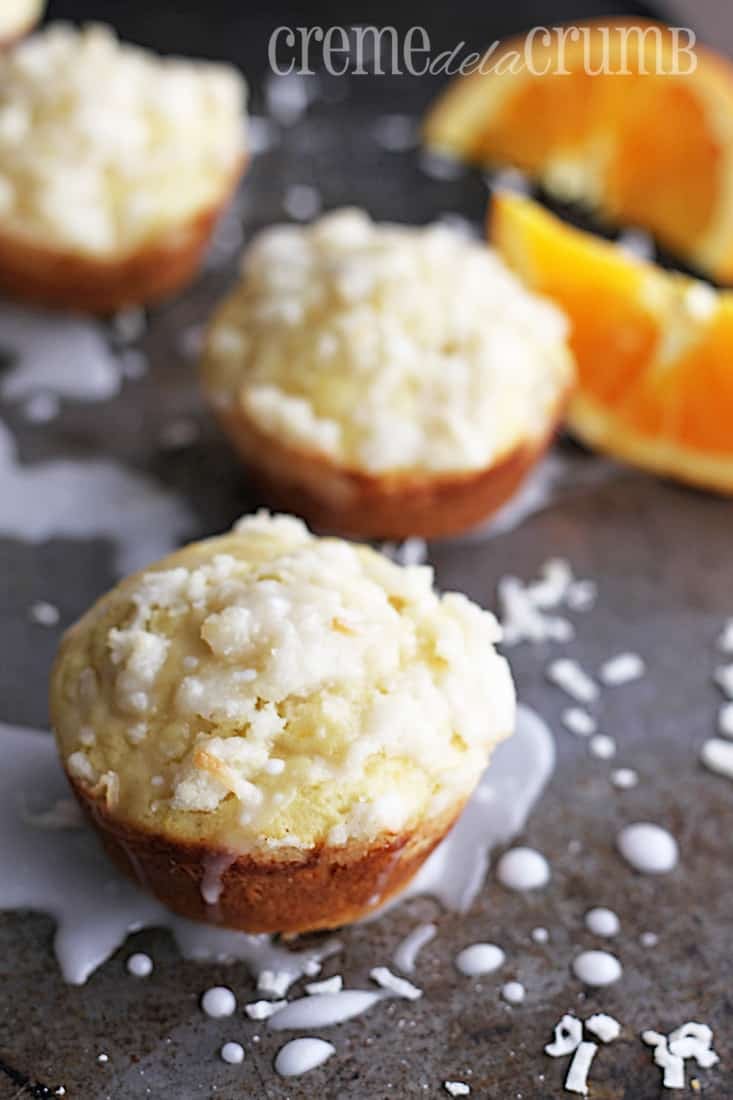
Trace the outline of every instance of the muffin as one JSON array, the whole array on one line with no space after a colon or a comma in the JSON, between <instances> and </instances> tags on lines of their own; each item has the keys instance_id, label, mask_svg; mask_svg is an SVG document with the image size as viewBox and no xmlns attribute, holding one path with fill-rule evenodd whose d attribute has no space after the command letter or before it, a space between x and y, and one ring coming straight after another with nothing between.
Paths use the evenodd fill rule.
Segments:
<instances>
[{"instance_id":1,"label":"muffin","mask_svg":"<svg viewBox=\"0 0 733 1100\"><path fill-rule=\"evenodd\" d=\"M364 212L347 209L326 216L307 227L281 226L260 233L244 256L240 283L215 314L206 343L202 373L204 392L266 499L323 529L365 537L392 538L454 534L483 520L508 499L550 442L574 375L563 314L525 289L487 246L441 224L423 228L374 224Z\"/></svg>"},{"instance_id":2,"label":"muffin","mask_svg":"<svg viewBox=\"0 0 733 1100\"><path fill-rule=\"evenodd\" d=\"M172 293L193 276L218 216L235 188L244 166L244 81L228 66L163 58L119 42L109 28L94 25L81 30L55 23L0 55L0 291L30 302L82 311L107 312L132 304L148 303Z\"/></svg>"},{"instance_id":3,"label":"muffin","mask_svg":"<svg viewBox=\"0 0 733 1100\"><path fill-rule=\"evenodd\" d=\"M481 776L493 746L514 729L514 690L506 661L492 647L499 633L495 618L460 594L435 595L429 567L400 567L369 547L313 536L298 518L261 513L241 520L230 534L193 544L120 583L66 633L52 674L51 713L61 756L72 787L116 864L178 914L252 932L295 932L336 926L363 916L401 889L451 827Z\"/></svg>"},{"instance_id":4,"label":"muffin","mask_svg":"<svg viewBox=\"0 0 733 1100\"><path fill-rule=\"evenodd\" d=\"M3 0L0 10L0 47L6 46L29 32L39 19L44 7L44 0Z\"/></svg>"}]
</instances>

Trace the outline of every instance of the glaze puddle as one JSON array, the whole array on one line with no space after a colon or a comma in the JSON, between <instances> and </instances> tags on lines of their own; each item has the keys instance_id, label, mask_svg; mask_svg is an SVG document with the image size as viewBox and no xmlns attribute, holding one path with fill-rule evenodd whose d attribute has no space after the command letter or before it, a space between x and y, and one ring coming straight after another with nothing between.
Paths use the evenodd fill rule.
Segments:
<instances>
[{"instance_id":1,"label":"glaze puddle","mask_svg":"<svg viewBox=\"0 0 733 1100\"><path fill-rule=\"evenodd\" d=\"M195 521L187 506L153 480L105 459L65 459L26 466L18 464L13 436L0 421L0 499L3 505L0 517L0 534L36 543L55 538L109 538L117 549L117 565L121 574L133 572L171 551L181 539L195 528Z\"/></svg>"},{"instance_id":2,"label":"glaze puddle","mask_svg":"<svg viewBox=\"0 0 733 1100\"><path fill-rule=\"evenodd\" d=\"M51 736L0 723L0 736L5 762L0 778L0 909L30 909L50 914L57 924L53 947L65 980L80 985L123 944L129 934L149 926L170 929L183 956L189 960L244 961L256 976L276 975L285 989L303 975L317 973L321 960L338 948L332 939L305 950L287 950L265 935L249 935L197 923L175 916L119 874L108 861L92 832L59 813L59 827L39 829L38 815L68 804L69 792ZM492 848L507 841L521 829L551 773L555 758L553 736L541 717L520 706L516 734L496 751L491 765L458 824L434 854L399 900L420 894L432 894L449 909L465 911L483 884Z\"/></svg>"}]
</instances>

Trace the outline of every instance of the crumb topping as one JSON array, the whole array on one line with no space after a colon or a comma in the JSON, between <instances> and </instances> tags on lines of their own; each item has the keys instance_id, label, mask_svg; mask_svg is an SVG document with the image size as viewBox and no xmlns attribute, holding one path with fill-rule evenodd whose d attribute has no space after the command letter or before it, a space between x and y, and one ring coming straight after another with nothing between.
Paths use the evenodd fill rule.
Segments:
<instances>
[{"instance_id":1,"label":"crumb topping","mask_svg":"<svg viewBox=\"0 0 733 1100\"><path fill-rule=\"evenodd\" d=\"M546 432L573 374L564 318L555 307L528 292L489 248L440 223L423 228L373 223L364 212L345 208L306 226L278 226L259 234L244 257L241 284L222 307L210 332L204 371L208 391L220 407L239 406L261 431L351 467L375 473L397 470L461 471L484 468L524 440L540 439Z\"/></svg>"},{"instance_id":2,"label":"crumb topping","mask_svg":"<svg viewBox=\"0 0 733 1100\"><path fill-rule=\"evenodd\" d=\"M167 58L119 42L111 28L97 24L80 29L57 22L0 56L0 222L4 232L99 256L123 253L221 199L242 155L244 135L244 82L231 66Z\"/></svg>"},{"instance_id":3,"label":"crumb topping","mask_svg":"<svg viewBox=\"0 0 733 1100\"><path fill-rule=\"evenodd\" d=\"M128 579L103 600L67 635L54 676L53 705L57 733L71 774L91 789L103 781L120 813L180 826L187 835L226 834L239 849L309 847L321 842L338 845L404 829L427 812L438 815L469 794L484 769L491 746L513 729L514 695L507 664L492 648L499 634L495 619L459 594L436 595L427 566L401 567L371 549L335 539L316 539L298 519L260 514L240 521L231 534L186 548L147 572Z\"/></svg>"}]
</instances>

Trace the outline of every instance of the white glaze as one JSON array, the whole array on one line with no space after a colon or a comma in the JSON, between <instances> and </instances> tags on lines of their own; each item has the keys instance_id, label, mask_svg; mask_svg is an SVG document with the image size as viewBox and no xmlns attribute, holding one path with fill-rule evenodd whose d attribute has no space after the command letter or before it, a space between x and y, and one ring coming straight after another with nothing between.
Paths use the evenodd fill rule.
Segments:
<instances>
[{"instance_id":1,"label":"white glaze","mask_svg":"<svg viewBox=\"0 0 733 1100\"><path fill-rule=\"evenodd\" d=\"M465 1096L470 1094L470 1086L463 1082L451 1081L444 1081L443 1086L447 1093L452 1097Z\"/></svg>"},{"instance_id":2,"label":"white glaze","mask_svg":"<svg viewBox=\"0 0 733 1100\"><path fill-rule=\"evenodd\" d=\"M554 741L550 729L540 716L521 704L517 711L516 733L494 751L490 765L461 817L448 836L423 866L399 899L428 894L436 898L448 909L463 912L470 907L484 881L492 849L507 842L523 829L553 770L555 759Z\"/></svg>"},{"instance_id":3,"label":"white glaze","mask_svg":"<svg viewBox=\"0 0 733 1100\"><path fill-rule=\"evenodd\" d=\"M33 603L29 609L29 618L36 624L48 627L52 627L58 624L60 617L59 609L53 604L47 601L40 600Z\"/></svg>"},{"instance_id":4,"label":"white glaze","mask_svg":"<svg viewBox=\"0 0 733 1100\"><path fill-rule=\"evenodd\" d=\"M499 946L489 943L476 943L466 947L456 956L455 965L460 972L467 976L477 976L493 972L500 968L505 961L505 953Z\"/></svg>"},{"instance_id":5,"label":"white glaze","mask_svg":"<svg viewBox=\"0 0 733 1100\"><path fill-rule=\"evenodd\" d=\"M126 968L129 974L138 978L144 978L149 976L152 972L154 968L153 960L146 953L136 953L129 956L126 963Z\"/></svg>"},{"instance_id":6,"label":"white glaze","mask_svg":"<svg viewBox=\"0 0 733 1100\"><path fill-rule=\"evenodd\" d=\"M638 783L638 774L634 769L623 767L614 770L611 774L611 781L614 787L621 790L626 790L635 787Z\"/></svg>"},{"instance_id":7,"label":"white glaze","mask_svg":"<svg viewBox=\"0 0 733 1100\"><path fill-rule=\"evenodd\" d=\"M400 942L394 952L392 958L396 966L405 973L414 973L418 956L423 947L427 945L436 935L437 929L433 923L426 923L417 926Z\"/></svg>"},{"instance_id":8,"label":"white glaze","mask_svg":"<svg viewBox=\"0 0 733 1100\"><path fill-rule=\"evenodd\" d=\"M109 538L117 548L117 565L120 572L131 572L167 553L196 525L193 517L184 503L143 475L129 471L105 459L84 460L66 459L23 466L18 463L13 439L7 428L0 422L0 534L36 543L53 538ZM74 508L69 508L68 500L75 500Z\"/></svg>"},{"instance_id":9,"label":"white glaze","mask_svg":"<svg viewBox=\"0 0 733 1100\"><path fill-rule=\"evenodd\" d=\"M343 980L341 975L335 975L331 977L317 982L306 983L305 988L306 992L310 995L322 995L330 993L339 993L343 988Z\"/></svg>"},{"instance_id":10,"label":"white glaze","mask_svg":"<svg viewBox=\"0 0 733 1100\"><path fill-rule=\"evenodd\" d=\"M580 981L587 985L599 987L613 984L622 977L622 968L618 959L612 954L602 951L583 951L573 961L573 972Z\"/></svg>"},{"instance_id":11,"label":"white glaze","mask_svg":"<svg viewBox=\"0 0 733 1100\"><path fill-rule=\"evenodd\" d=\"M228 987L218 986L206 990L201 998L201 1009L208 1016L215 1019L225 1018L233 1015L237 1007L237 1002L234 994Z\"/></svg>"},{"instance_id":12,"label":"white glaze","mask_svg":"<svg viewBox=\"0 0 733 1100\"><path fill-rule=\"evenodd\" d=\"M531 935L533 942L542 945L548 943L550 938L549 932L547 928L540 926L533 929Z\"/></svg>"},{"instance_id":13,"label":"white glaze","mask_svg":"<svg viewBox=\"0 0 733 1100\"><path fill-rule=\"evenodd\" d=\"M599 693L598 685L582 668L577 661L570 658L558 658L547 665L546 672L547 679L557 686L577 702L587 704L597 700Z\"/></svg>"},{"instance_id":14,"label":"white glaze","mask_svg":"<svg viewBox=\"0 0 733 1100\"><path fill-rule=\"evenodd\" d=\"M550 867L544 856L535 850L527 847L517 847L506 852L501 858L497 867L497 877L503 886L511 890L520 891L543 888L550 881Z\"/></svg>"},{"instance_id":15,"label":"white glaze","mask_svg":"<svg viewBox=\"0 0 733 1100\"><path fill-rule=\"evenodd\" d=\"M733 662L726 665L720 666L716 669L714 676L715 681L728 699L733 700Z\"/></svg>"},{"instance_id":16,"label":"white glaze","mask_svg":"<svg viewBox=\"0 0 733 1100\"><path fill-rule=\"evenodd\" d=\"M333 1026L359 1016L390 995L387 991L376 991L356 989L316 996L307 996L293 1000L268 1019L268 1027L274 1030L318 1029Z\"/></svg>"},{"instance_id":17,"label":"white glaze","mask_svg":"<svg viewBox=\"0 0 733 1100\"><path fill-rule=\"evenodd\" d=\"M718 716L718 731L722 736L733 739L733 700L721 705Z\"/></svg>"},{"instance_id":18,"label":"white glaze","mask_svg":"<svg viewBox=\"0 0 733 1100\"><path fill-rule=\"evenodd\" d=\"M230 1041L231 1042L224 1043L220 1050L220 1056L223 1061L229 1064L240 1064L244 1061L245 1053L244 1049L239 1043Z\"/></svg>"},{"instance_id":19,"label":"white glaze","mask_svg":"<svg viewBox=\"0 0 733 1100\"><path fill-rule=\"evenodd\" d=\"M321 1065L335 1053L335 1048L332 1044L320 1039L307 1037L292 1040L282 1047L275 1058L274 1066L277 1073L284 1077L299 1076Z\"/></svg>"},{"instance_id":20,"label":"white glaze","mask_svg":"<svg viewBox=\"0 0 733 1100\"><path fill-rule=\"evenodd\" d=\"M565 709L562 714L561 719L566 728L571 732L578 736L587 737L595 733L597 729L597 723L594 717L581 707L576 706Z\"/></svg>"},{"instance_id":21,"label":"white glaze","mask_svg":"<svg viewBox=\"0 0 733 1100\"><path fill-rule=\"evenodd\" d=\"M665 874L670 872L676 867L678 860L678 846L673 836L666 830L655 824L649 823L635 823L625 827L618 833L617 846L620 853L629 865L639 872L649 874Z\"/></svg>"},{"instance_id":22,"label":"white glaze","mask_svg":"<svg viewBox=\"0 0 733 1100\"><path fill-rule=\"evenodd\" d=\"M596 907L588 911L585 916L585 922L586 928L596 936L605 937L614 937L620 932L620 922L617 914L608 908Z\"/></svg>"},{"instance_id":23,"label":"white glaze","mask_svg":"<svg viewBox=\"0 0 733 1100\"><path fill-rule=\"evenodd\" d=\"M597 758L606 760L614 757L616 752L616 744L614 739L608 735L602 734L597 734L590 738L589 747L590 753Z\"/></svg>"},{"instance_id":24,"label":"white glaze","mask_svg":"<svg viewBox=\"0 0 733 1100\"><path fill-rule=\"evenodd\" d=\"M406 979L393 974L387 967L378 967L370 969L370 978L383 989L387 990L399 997L413 1001L422 998L422 990L417 987Z\"/></svg>"},{"instance_id":25,"label":"white glaze","mask_svg":"<svg viewBox=\"0 0 733 1100\"><path fill-rule=\"evenodd\" d=\"M501 991L502 998L508 1003L512 1005L518 1005L524 1002L526 991L523 985L517 981L511 981L504 984Z\"/></svg>"},{"instance_id":26,"label":"white glaze","mask_svg":"<svg viewBox=\"0 0 733 1100\"><path fill-rule=\"evenodd\" d=\"M733 779L733 741L719 738L711 738L703 744L701 752L701 761L707 769L726 778Z\"/></svg>"},{"instance_id":27,"label":"white glaze","mask_svg":"<svg viewBox=\"0 0 733 1100\"><path fill-rule=\"evenodd\" d=\"M8 350L15 360L0 379L0 397L7 401L22 401L43 393L88 402L108 400L119 392L121 380L119 365L107 342L101 325L93 321L35 309L29 309L3 302L0 306L0 327L3 350Z\"/></svg>"},{"instance_id":28,"label":"white glaze","mask_svg":"<svg viewBox=\"0 0 733 1100\"><path fill-rule=\"evenodd\" d=\"M611 686L619 686L641 678L645 672L645 665L643 660L638 654L629 652L619 654L603 663L599 671L599 678L604 685Z\"/></svg>"},{"instance_id":29,"label":"white glaze","mask_svg":"<svg viewBox=\"0 0 733 1100\"><path fill-rule=\"evenodd\" d=\"M55 952L66 981L80 985L121 946L129 933L150 926L170 929L184 957L197 960L244 961L258 978L259 989L281 997L301 975L315 976L322 960L339 948L338 942L328 941L308 950L291 951L272 943L268 936L245 934L180 919L118 873L106 859L94 835L88 829L57 830L41 839L31 818L69 800L67 783L60 768L53 740L45 734L0 724L0 738L8 763L0 773L0 909L31 909L49 913L56 921ZM445 842L436 851L402 897L431 893L451 909L464 910L472 903L483 881L491 848L506 841L523 827L555 764L552 734L541 718L520 706L517 733L499 747L473 799Z\"/></svg>"}]
</instances>

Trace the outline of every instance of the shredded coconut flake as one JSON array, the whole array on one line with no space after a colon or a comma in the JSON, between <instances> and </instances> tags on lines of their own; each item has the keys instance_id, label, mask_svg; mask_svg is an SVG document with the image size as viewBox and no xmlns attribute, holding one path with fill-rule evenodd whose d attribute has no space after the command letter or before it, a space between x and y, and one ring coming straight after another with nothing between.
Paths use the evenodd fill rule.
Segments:
<instances>
[{"instance_id":1,"label":"shredded coconut flake","mask_svg":"<svg viewBox=\"0 0 733 1100\"><path fill-rule=\"evenodd\" d=\"M603 663L599 672L599 678L606 686L619 686L641 678L645 672L645 665L643 659L637 654L628 652L620 654Z\"/></svg>"},{"instance_id":2,"label":"shredded coconut flake","mask_svg":"<svg viewBox=\"0 0 733 1100\"><path fill-rule=\"evenodd\" d=\"M370 970L370 976L380 987L388 990L403 998L414 1001L422 997L422 991L406 979L395 975L387 967L377 967Z\"/></svg>"},{"instance_id":3,"label":"shredded coconut flake","mask_svg":"<svg viewBox=\"0 0 733 1100\"><path fill-rule=\"evenodd\" d=\"M549 681L559 687L578 702L587 704L593 702L598 698L599 692L597 685L575 660L568 658L561 658L551 662L547 667L546 674Z\"/></svg>"}]
</instances>

